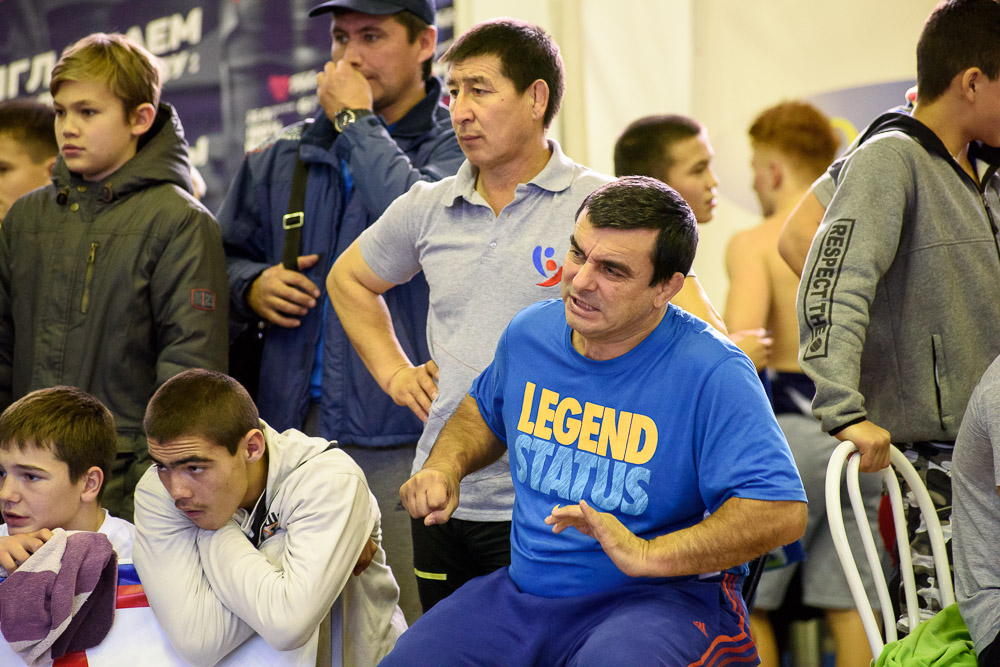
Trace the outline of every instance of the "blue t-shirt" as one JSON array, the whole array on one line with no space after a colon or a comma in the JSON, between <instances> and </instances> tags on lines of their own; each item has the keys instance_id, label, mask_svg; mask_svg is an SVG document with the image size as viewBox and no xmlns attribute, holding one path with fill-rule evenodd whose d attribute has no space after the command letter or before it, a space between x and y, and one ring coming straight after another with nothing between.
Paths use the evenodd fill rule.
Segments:
<instances>
[{"instance_id":1,"label":"blue t-shirt","mask_svg":"<svg viewBox=\"0 0 1000 667\"><path fill-rule=\"evenodd\" d=\"M631 531L646 540L696 524L732 497L766 500L806 500L796 467L751 363L737 348L702 321L671 305L655 331L623 356L603 362L585 358L573 348L562 301L550 299L524 309L511 322L499 342L493 363L477 378L470 391L488 425L508 447L515 493L511 542L510 576L523 591L550 598L583 595L624 585L631 579L617 568L595 540L571 529L556 536L544 522L555 504L575 504L582 498L597 509L613 513ZM746 573L743 565L732 572Z\"/></svg>"}]
</instances>

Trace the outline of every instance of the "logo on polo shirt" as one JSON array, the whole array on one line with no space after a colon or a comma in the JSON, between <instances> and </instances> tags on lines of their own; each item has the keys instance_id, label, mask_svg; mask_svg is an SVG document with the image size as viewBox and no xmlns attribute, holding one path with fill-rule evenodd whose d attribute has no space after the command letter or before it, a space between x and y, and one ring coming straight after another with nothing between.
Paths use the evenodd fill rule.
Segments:
<instances>
[{"instance_id":1,"label":"logo on polo shirt","mask_svg":"<svg viewBox=\"0 0 1000 667\"><path fill-rule=\"evenodd\" d=\"M559 284L561 279L562 269L552 258L556 250L552 247L535 246L533 253L533 261L536 271L543 276L545 280L536 284L537 286L548 287Z\"/></svg>"}]
</instances>

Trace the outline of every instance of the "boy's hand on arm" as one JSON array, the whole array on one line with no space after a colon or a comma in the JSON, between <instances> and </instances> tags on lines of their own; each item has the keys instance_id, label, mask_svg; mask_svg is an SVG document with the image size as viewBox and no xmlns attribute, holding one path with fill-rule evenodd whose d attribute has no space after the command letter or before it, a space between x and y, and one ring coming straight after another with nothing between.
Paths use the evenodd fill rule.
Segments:
<instances>
[{"instance_id":1,"label":"boy's hand on arm","mask_svg":"<svg viewBox=\"0 0 1000 667\"><path fill-rule=\"evenodd\" d=\"M773 344L773 338L767 330L762 328L735 331L730 334L731 339L750 359L758 372L769 364L771 351Z\"/></svg>"},{"instance_id":2,"label":"boy's hand on arm","mask_svg":"<svg viewBox=\"0 0 1000 667\"><path fill-rule=\"evenodd\" d=\"M315 306L320 294L318 287L301 272L313 267L319 259L319 254L300 256L298 260L298 271L292 271L279 264L267 268L253 281L247 293L247 302L256 314L273 324L286 328L294 328L299 326L301 322L300 317L304 316Z\"/></svg>"},{"instance_id":3,"label":"boy's hand on arm","mask_svg":"<svg viewBox=\"0 0 1000 667\"><path fill-rule=\"evenodd\" d=\"M362 551L353 569L352 573L354 576L358 576L364 572L371 563L377 551L378 546L373 539L369 538Z\"/></svg>"},{"instance_id":4,"label":"boy's hand on arm","mask_svg":"<svg viewBox=\"0 0 1000 667\"><path fill-rule=\"evenodd\" d=\"M437 365L432 359L419 366L406 365L400 368L392 375L385 390L397 405L407 407L426 424L431 404L438 394L436 383L439 379L439 370Z\"/></svg>"},{"instance_id":5,"label":"boy's hand on arm","mask_svg":"<svg viewBox=\"0 0 1000 667\"><path fill-rule=\"evenodd\" d=\"M459 503L460 477L452 471L445 468L429 467L425 466L400 487L400 497L404 506L414 519L424 517L424 523L428 526L447 522Z\"/></svg>"},{"instance_id":6,"label":"boy's hand on arm","mask_svg":"<svg viewBox=\"0 0 1000 667\"><path fill-rule=\"evenodd\" d=\"M860 472L876 472L889 466L890 462L889 446L891 442L891 436L889 432L872 422L866 420L847 427L836 433L835 437L842 441L850 441L854 443L861 455Z\"/></svg>"},{"instance_id":7,"label":"boy's hand on arm","mask_svg":"<svg viewBox=\"0 0 1000 667\"><path fill-rule=\"evenodd\" d=\"M54 535L49 529L42 529L37 531L4 537L0 537L0 567L7 571L8 575L12 573L32 555L42 547Z\"/></svg>"}]
</instances>

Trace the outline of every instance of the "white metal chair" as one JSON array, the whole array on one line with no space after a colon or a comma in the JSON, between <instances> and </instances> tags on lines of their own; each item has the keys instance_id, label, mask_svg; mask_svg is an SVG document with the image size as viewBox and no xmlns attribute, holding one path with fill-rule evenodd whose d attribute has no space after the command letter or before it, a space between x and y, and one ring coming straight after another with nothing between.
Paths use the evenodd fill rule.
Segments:
<instances>
[{"instance_id":1,"label":"white metal chair","mask_svg":"<svg viewBox=\"0 0 1000 667\"><path fill-rule=\"evenodd\" d=\"M860 456L853 442L845 441L839 445L832 455L828 465L826 477L826 496L827 516L834 543L874 656L880 656L885 643L897 640L896 622L889 596L889 592L878 556L873 535L865 513L859 483ZM930 538L942 608L952 604L955 600L946 548L937 514L925 486L913 466L895 446L890 445L890 467L881 471L888 490L899 551L900 570L903 581L909 627L914 629L919 622L917 595L901 491L896 477L890 469L894 467L907 483L916 498ZM882 612L885 640L880 632L848 541L841 511L841 480L846 461L848 492L875 583Z\"/></svg>"}]
</instances>

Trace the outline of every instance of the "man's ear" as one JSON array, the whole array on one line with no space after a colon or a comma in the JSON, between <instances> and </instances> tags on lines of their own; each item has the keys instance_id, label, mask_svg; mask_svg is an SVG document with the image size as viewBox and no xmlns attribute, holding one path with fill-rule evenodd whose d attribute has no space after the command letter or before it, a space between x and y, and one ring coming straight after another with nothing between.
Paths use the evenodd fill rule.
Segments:
<instances>
[{"instance_id":1,"label":"man's ear","mask_svg":"<svg viewBox=\"0 0 1000 667\"><path fill-rule=\"evenodd\" d=\"M424 61L434 56L437 39L437 30L436 26L430 25L418 35L416 40L420 47L418 55L418 61L422 66Z\"/></svg>"},{"instance_id":2,"label":"man's ear","mask_svg":"<svg viewBox=\"0 0 1000 667\"><path fill-rule=\"evenodd\" d=\"M138 137L149 131L155 119L156 111L152 104L147 103L143 103L133 110L129 117L131 132L134 137Z\"/></svg>"},{"instance_id":3,"label":"man's ear","mask_svg":"<svg viewBox=\"0 0 1000 667\"><path fill-rule=\"evenodd\" d=\"M104 474L100 467L92 466L83 474L84 484L81 494L81 502L95 502L99 492L103 484L104 478Z\"/></svg>"},{"instance_id":4,"label":"man's ear","mask_svg":"<svg viewBox=\"0 0 1000 667\"><path fill-rule=\"evenodd\" d=\"M531 84L526 92L531 95L533 100L532 105L533 119L540 120L544 119L545 114L548 107L549 96L550 92L547 84L544 80L538 79Z\"/></svg>"},{"instance_id":5,"label":"man's ear","mask_svg":"<svg viewBox=\"0 0 1000 667\"><path fill-rule=\"evenodd\" d=\"M51 177L55 163L56 163L58 155L55 155L44 161L43 166Z\"/></svg>"},{"instance_id":6,"label":"man's ear","mask_svg":"<svg viewBox=\"0 0 1000 667\"><path fill-rule=\"evenodd\" d=\"M988 79L979 67L972 67L965 70L959 75L962 94L969 102L974 103L978 85L984 80Z\"/></svg>"},{"instance_id":7,"label":"man's ear","mask_svg":"<svg viewBox=\"0 0 1000 667\"><path fill-rule=\"evenodd\" d=\"M683 287L686 276L679 272L675 272L669 280L661 282L657 285L658 291L655 297L654 302L657 308L662 308L673 298L680 292Z\"/></svg>"},{"instance_id":8,"label":"man's ear","mask_svg":"<svg viewBox=\"0 0 1000 667\"><path fill-rule=\"evenodd\" d=\"M266 448L263 433L258 429L253 429L244 436L246 443L246 459L249 464L257 461L263 457Z\"/></svg>"},{"instance_id":9,"label":"man's ear","mask_svg":"<svg viewBox=\"0 0 1000 667\"><path fill-rule=\"evenodd\" d=\"M771 181L772 190L776 191L781 188L784 178L784 166L778 159L772 159L768 165L768 170Z\"/></svg>"}]
</instances>

